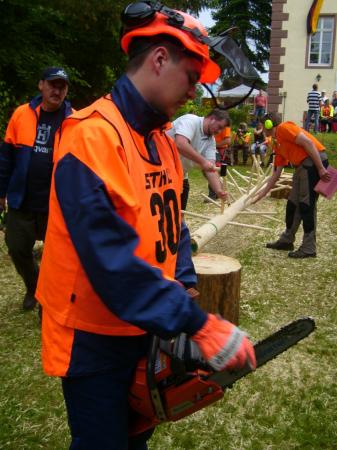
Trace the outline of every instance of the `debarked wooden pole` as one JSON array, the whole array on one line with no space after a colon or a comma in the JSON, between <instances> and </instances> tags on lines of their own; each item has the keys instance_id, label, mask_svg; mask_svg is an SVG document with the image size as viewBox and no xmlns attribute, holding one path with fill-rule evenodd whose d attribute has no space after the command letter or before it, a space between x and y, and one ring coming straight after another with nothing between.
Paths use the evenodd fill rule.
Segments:
<instances>
[{"instance_id":1,"label":"debarked wooden pole","mask_svg":"<svg viewBox=\"0 0 337 450\"><path fill-rule=\"evenodd\" d=\"M245 209L247 205L246 202L248 199L248 195L244 194L237 200L226 208L222 214L216 215L211 218L208 222L204 224L199 228L191 234L191 248L194 255L198 253L219 231L223 229L226 224L236 217L239 212Z\"/></svg>"}]
</instances>

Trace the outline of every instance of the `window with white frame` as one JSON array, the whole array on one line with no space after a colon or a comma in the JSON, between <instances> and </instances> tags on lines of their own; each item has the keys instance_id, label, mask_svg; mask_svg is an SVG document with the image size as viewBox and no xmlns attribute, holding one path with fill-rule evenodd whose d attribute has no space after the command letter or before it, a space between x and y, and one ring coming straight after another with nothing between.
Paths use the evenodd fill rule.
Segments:
<instances>
[{"instance_id":1,"label":"window with white frame","mask_svg":"<svg viewBox=\"0 0 337 450\"><path fill-rule=\"evenodd\" d=\"M332 66L332 57L333 45L335 22L334 17L330 16L324 16L319 18L316 32L310 36L309 48L308 61L308 66Z\"/></svg>"}]
</instances>

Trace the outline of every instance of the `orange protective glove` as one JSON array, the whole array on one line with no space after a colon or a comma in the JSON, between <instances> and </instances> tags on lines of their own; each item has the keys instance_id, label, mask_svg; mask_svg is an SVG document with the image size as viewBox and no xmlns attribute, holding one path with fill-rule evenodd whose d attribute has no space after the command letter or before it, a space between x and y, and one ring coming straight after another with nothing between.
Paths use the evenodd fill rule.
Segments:
<instances>
[{"instance_id":1,"label":"orange protective glove","mask_svg":"<svg viewBox=\"0 0 337 450\"><path fill-rule=\"evenodd\" d=\"M207 362L214 370L219 371L226 369L233 370L242 368L247 362L252 369L256 369L256 361L254 347L247 337L245 333L233 324L212 314L208 314L208 318L203 327L194 335L191 338L198 346L203 356Z\"/></svg>"}]
</instances>

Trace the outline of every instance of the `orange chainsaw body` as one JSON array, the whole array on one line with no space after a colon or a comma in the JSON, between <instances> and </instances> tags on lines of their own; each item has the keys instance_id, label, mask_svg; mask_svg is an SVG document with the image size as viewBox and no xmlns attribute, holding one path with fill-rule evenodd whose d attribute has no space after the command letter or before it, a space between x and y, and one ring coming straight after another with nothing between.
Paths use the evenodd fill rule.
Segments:
<instances>
[{"instance_id":1,"label":"orange chainsaw body","mask_svg":"<svg viewBox=\"0 0 337 450\"><path fill-rule=\"evenodd\" d=\"M164 421L176 421L199 410L223 397L224 394L222 388L215 383L204 379L209 373L200 369L184 374L184 378L179 385L179 376L176 382L169 379L172 377L171 358L161 350L157 356L155 368L155 380L159 388L155 394L161 398L154 398L149 385L147 373L147 366L148 360L145 358L141 360L138 366L133 384L130 389L129 402L132 409L138 413L132 426L132 434L139 434L151 428ZM159 417L155 405L157 399L162 406L163 415Z\"/></svg>"}]
</instances>

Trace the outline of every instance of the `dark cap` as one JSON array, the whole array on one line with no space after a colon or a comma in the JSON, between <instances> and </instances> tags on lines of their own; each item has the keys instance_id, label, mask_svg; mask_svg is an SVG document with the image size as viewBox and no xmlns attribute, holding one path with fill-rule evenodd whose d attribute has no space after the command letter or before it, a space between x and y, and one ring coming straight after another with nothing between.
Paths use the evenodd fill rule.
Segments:
<instances>
[{"instance_id":1,"label":"dark cap","mask_svg":"<svg viewBox=\"0 0 337 450\"><path fill-rule=\"evenodd\" d=\"M61 79L65 81L69 84L69 79L68 75L65 70L61 67L47 67L43 72L41 76L41 80L52 80Z\"/></svg>"}]
</instances>

